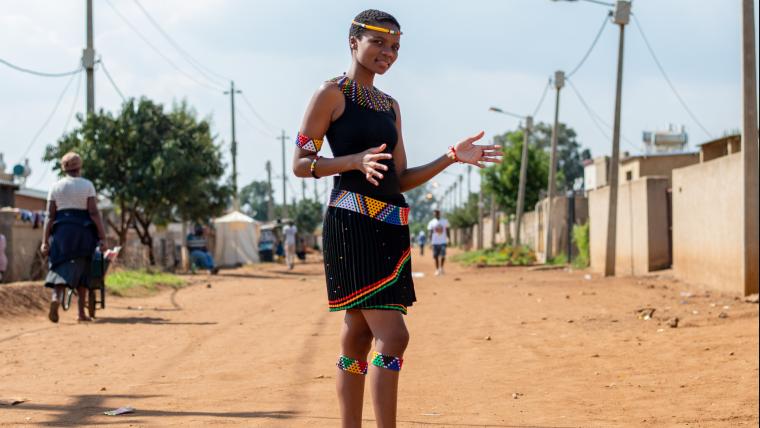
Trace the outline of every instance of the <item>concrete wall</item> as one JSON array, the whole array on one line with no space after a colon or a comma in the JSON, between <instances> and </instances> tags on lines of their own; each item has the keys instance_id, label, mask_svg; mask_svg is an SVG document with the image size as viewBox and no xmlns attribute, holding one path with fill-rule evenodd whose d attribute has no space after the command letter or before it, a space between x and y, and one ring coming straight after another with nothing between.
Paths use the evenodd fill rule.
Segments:
<instances>
[{"instance_id":1,"label":"concrete wall","mask_svg":"<svg viewBox=\"0 0 760 428\"><path fill-rule=\"evenodd\" d=\"M33 211L42 211L46 210L47 203L45 199L41 199L19 194L17 193L15 196L15 207L18 208Z\"/></svg>"},{"instance_id":2,"label":"concrete wall","mask_svg":"<svg viewBox=\"0 0 760 428\"><path fill-rule=\"evenodd\" d=\"M676 275L687 281L730 293L749 294L757 292L757 286L745 288L744 283L743 260L742 181L742 157L740 153L722 157L703 163L674 171L673 180L673 268Z\"/></svg>"},{"instance_id":3,"label":"concrete wall","mask_svg":"<svg viewBox=\"0 0 760 428\"><path fill-rule=\"evenodd\" d=\"M695 164L699 162L700 157L698 153L687 153L689 154L650 156L641 156L622 161L619 168L619 184L627 181L627 173L631 172L631 180L635 180L642 177L649 176L654 176L667 177L670 184L672 177L672 171L675 169Z\"/></svg>"},{"instance_id":4,"label":"concrete wall","mask_svg":"<svg viewBox=\"0 0 760 428\"><path fill-rule=\"evenodd\" d=\"M16 212L12 210L1 210L0 215L0 233L5 234L7 243L6 254L8 261L8 269L3 277L3 282L41 279L46 272L46 264L36 256L42 241L42 227L33 228L32 223L26 223L16 220Z\"/></svg>"},{"instance_id":5,"label":"concrete wall","mask_svg":"<svg viewBox=\"0 0 760 428\"><path fill-rule=\"evenodd\" d=\"M556 256L562 253L567 255L568 235L568 229L571 233L572 225L568 225L568 204L569 198L565 196L556 196L553 198L552 215L552 247L553 255ZM537 203L535 207L533 226L533 243L532 247L536 253L537 260L541 262L546 262L546 225L549 224L547 211L548 205L548 197ZM587 198L579 194L575 198L575 224L584 224L588 219L589 211ZM573 254L577 254L577 248L573 247ZM523 242L528 242L524 238Z\"/></svg>"},{"instance_id":6,"label":"concrete wall","mask_svg":"<svg viewBox=\"0 0 760 428\"><path fill-rule=\"evenodd\" d=\"M637 180L620 183L618 194L616 250L616 275L642 275L656 270L668 268L671 264L668 228L668 179L664 177L644 177ZM604 272L606 248L609 195L609 186L589 192L590 248L590 269L595 272Z\"/></svg>"}]
</instances>

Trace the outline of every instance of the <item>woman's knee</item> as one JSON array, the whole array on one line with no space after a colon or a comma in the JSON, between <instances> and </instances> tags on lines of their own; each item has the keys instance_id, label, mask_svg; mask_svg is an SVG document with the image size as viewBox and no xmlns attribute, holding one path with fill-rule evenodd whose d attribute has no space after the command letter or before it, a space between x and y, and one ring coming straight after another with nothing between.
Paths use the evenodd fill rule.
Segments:
<instances>
[{"instance_id":1,"label":"woman's knee","mask_svg":"<svg viewBox=\"0 0 760 428\"><path fill-rule=\"evenodd\" d=\"M341 345L344 350L360 353L368 353L372 344L373 336L370 330L366 329L349 328L345 328L342 333L341 338Z\"/></svg>"},{"instance_id":2,"label":"woman's knee","mask_svg":"<svg viewBox=\"0 0 760 428\"><path fill-rule=\"evenodd\" d=\"M377 339L382 345L383 350L378 352L387 353L398 354L399 356L403 354L408 345L410 339L410 335L405 325L403 327L384 332L382 336L377 338Z\"/></svg>"}]
</instances>

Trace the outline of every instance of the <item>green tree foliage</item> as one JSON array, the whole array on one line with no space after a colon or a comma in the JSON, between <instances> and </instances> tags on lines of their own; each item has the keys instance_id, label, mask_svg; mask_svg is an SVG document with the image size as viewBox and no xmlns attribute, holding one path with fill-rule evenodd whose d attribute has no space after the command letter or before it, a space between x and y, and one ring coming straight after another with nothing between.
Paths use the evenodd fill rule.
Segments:
<instances>
[{"instance_id":1,"label":"green tree foliage","mask_svg":"<svg viewBox=\"0 0 760 428\"><path fill-rule=\"evenodd\" d=\"M139 101L131 99L123 104L121 112L117 116L102 110L85 118L79 117L80 126L64 136L54 145L48 146L43 159L49 161L58 159L68 151L75 151L83 157L83 175L92 180L100 193L112 201L120 218L117 225L108 218L109 225L117 231L120 243L124 244L129 227L134 228L144 245L148 246L151 265L155 263L149 226L174 220L201 221L220 214L228 204L232 192L231 187L220 182L224 169L219 148L215 146L208 121L197 119L195 113L184 103L175 106L167 113L162 105L142 97Z\"/></svg>"},{"instance_id":2,"label":"green tree foliage","mask_svg":"<svg viewBox=\"0 0 760 428\"><path fill-rule=\"evenodd\" d=\"M322 214L322 205L320 202L309 199L304 199L297 203L294 207L289 210L290 214L296 225L300 234L309 234L313 233L318 225L321 225L323 219Z\"/></svg>"},{"instance_id":3,"label":"green tree foliage","mask_svg":"<svg viewBox=\"0 0 760 428\"><path fill-rule=\"evenodd\" d=\"M257 181L255 180L242 188L239 194L241 206L245 207L246 214L260 221L269 221L267 212L268 208L268 199L271 191L268 181Z\"/></svg>"},{"instance_id":4,"label":"green tree foliage","mask_svg":"<svg viewBox=\"0 0 760 428\"><path fill-rule=\"evenodd\" d=\"M466 228L471 227L478 223L478 194L475 193L471 193L465 205L456 209L449 213L447 217L452 228Z\"/></svg>"},{"instance_id":5,"label":"green tree foliage","mask_svg":"<svg viewBox=\"0 0 760 428\"><path fill-rule=\"evenodd\" d=\"M426 224L432 219L435 201L429 184L424 184L404 193L404 196L410 209L409 225L411 234L416 234L421 230L426 231Z\"/></svg>"},{"instance_id":6,"label":"green tree foliage","mask_svg":"<svg viewBox=\"0 0 760 428\"><path fill-rule=\"evenodd\" d=\"M559 123L559 130L557 144L557 191L563 191L582 188L583 182L583 161L591 158L591 152L587 149L581 149L580 145L577 140L577 135L575 131L563 123ZM533 135L534 143L549 154L551 147L552 124L541 122L534 126Z\"/></svg>"},{"instance_id":7,"label":"green tree foliage","mask_svg":"<svg viewBox=\"0 0 760 428\"><path fill-rule=\"evenodd\" d=\"M495 196L497 205L509 213L516 213L521 157L524 136L522 130L508 132L494 138L495 143L503 146L503 161L499 164L488 167L481 171L484 191ZM549 155L539 145L530 144L528 150L528 162L525 199L525 210L530 211L539 200L539 193L547 187L549 164Z\"/></svg>"}]
</instances>

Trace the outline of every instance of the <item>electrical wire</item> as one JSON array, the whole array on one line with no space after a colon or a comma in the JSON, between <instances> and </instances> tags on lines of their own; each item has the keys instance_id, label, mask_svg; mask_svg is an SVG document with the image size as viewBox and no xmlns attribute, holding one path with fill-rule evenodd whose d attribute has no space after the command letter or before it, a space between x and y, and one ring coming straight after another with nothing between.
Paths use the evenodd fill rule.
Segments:
<instances>
[{"instance_id":1,"label":"electrical wire","mask_svg":"<svg viewBox=\"0 0 760 428\"><path fill-rule=\"evenodd\" d=\"M200 86L215 92L220 92L225 90L218 86L212 86L197 79L183 70L164 54L141 33L111 2L110 0L105 0L108 5L121 20L146 44L158 55L163 58L166 62L178 72L191 80Z\"/></svg>"},{"instance_id":2,"label":"electrical wire","mask_svg":"<svg viewBox=\"0 0 760 428\"><path fill-rule=\"evenodd\" d=\"M631 14L638 30L650 54L666 82L680 103L692 119L702 130L706 135L712 139L714 137L698 119L678 92L662 66L647 38L640 23L635 15Z\"/></svg>"},{"instance_id":3,"label":"electrical wire","mask_svg":"<svg viewBox=\"0 0 760 428\"><path fill-rule=\"evenodd\" d=\"M613 12L609 12L604 18L602 24L597 33L592 43L578 64L570 72L566 74L566 78L568 78L575 74L583 65L595 47L601 36L612 13Z\"/></svg>"},{"instance_id":4,"label":"electrical wire","mask_svg":"<svg viewBox=\"0 0 760 428\"><path fill-rule=\"evenodd\" d=\"M552 83L552 79L550 78L549 78L537 105L533 112L533 117L537 117L536 116L540 109L544 101L550 87Z\"/></svg>"},{"instance_id":5,"label":"electrical wire","mask_svg":"<svg viewBox=\"0 0 760 428\"><path fill-rule=\"evenodd\" d=\"M77 75L71 75L63 90L60 94L55 104L53 109L36 133L28 145L26 149L20 158L19 163L25 159L29 153L36 143L39 137L48 125L54 115L57 111L66 92L76 76Z\"/></svg>"},{"instance_id":6,"label":"electrical wire","mask_svg":"<svg viewBox=\"0 0 760 428\"><path fill-rule=\"evenodd\" d=\"M121 98L123 102L124 102L128 101L116 84L114 80L108 71L106 66L104 62L100 58L99 63L101 66L104 73L111 84L112 86Z\"/></svg>"},{"instance_id":7,"label":"electrical wire","mask_svg":"<svg viewBox=\"0 0 760 428\"><path fill-rule=\"evenodd\" d=\"M81 66L75 70L60 73L56 73L42 72L29 69L18 66L0 58L0 63L18 71L38 76L45 77L64 77L74 75L81 71Z\"/></svg>"},{"instance_id":8,"label":"electrical wire","mask_svg":"<svg viewBox=\"0 0 760 428\"><path fill-rule=\"evenodd\" d=\"M213 71L197 60L184 49L165 31L163 29L138 0L133 0L134 2L142 12L157 31L179 52L188 63L207 79L216 84L221 85L218 79L220 79L225 82L233 80ZM217 76L217 78L212 77L211 75Z\"/></svg>"},{"instance_id":9,"label":"electrical wire","mask_svg":"<svg viewBox=\"0 0 760 428\"><path fill-rule=\"evenodd\" d=\"M257 125L245 114L244 114L242 110L236 110L236 114L243 118L246 123L253 129L260 134L269 138L277 138L274 134L265 130L261 128Z\"/></svg>"},{"instance_id":10,"label":"electrical wire","mask_svg":"<svg viewBox=\"0 0 760 428\"><path fill-rule=\"evenodd\" d=\"M599 131L608 139L612 137L602 129L599 124L603 124L608 129L612 132L613 127L591 108L572 81L568 79L567 81L575 94ZM633 151L643 152L640 146L634 143L624 135L621 134L621 138Z\"/></svg>"},{"instance_id":11,"label":"electrical wire","mask_svg":"<svg viewBox=\"0 0 760 428\"><path fill-rule=\"evenodd\" d=\"M281 128L279 128L273 125L262 117L256 110L253 106L253 105L250 101L246 96L245 93L241 93L241 96L244 102L250 109L253 113L259 120L263 124L271 129L276 130Z\"/></svg>"}]
</instances>

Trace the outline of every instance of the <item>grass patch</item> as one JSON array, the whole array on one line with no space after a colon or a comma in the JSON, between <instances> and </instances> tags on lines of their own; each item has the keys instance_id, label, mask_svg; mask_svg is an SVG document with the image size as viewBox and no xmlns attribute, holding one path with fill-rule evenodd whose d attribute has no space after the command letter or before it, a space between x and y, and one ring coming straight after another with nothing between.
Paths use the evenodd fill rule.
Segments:
<instances>
[{"instance_id":1,"label":"grass patch","mask_svg":"<svg viewBox=\"0 0 760 428\"><path fill-rule=\"evenodd\" d=\"M106 277L106 287L108 291L117 296L131 296L149 294L155 292L159 286L167 286L177 288L185 285L186 281L178 276L172 274L161 272L154 272L147 270L121 270L108 273Z\"/></svg>"},{"instance_id":2,"label":"grass patch","mask_svg":"<svg viewBox=\"0 0 760 428\"><path fill-rule=\"evenodd\" d=\"M579 250L577 255L573 261L573 266L577 268L584 268L589 266L590 262L589 227L589 224L588 222L582 225L574 225L572 233L573 242Z\"/></svg>"},{"instance_id":3,"label":"grass patch","mask_svg":"<svg viewBox=\"0 0 760 428\"><path fill-rule=\"evenodd\" d=\"M459 254L453 257L454 261L467 265L486 266L522 266L534 264L536 260L535 253L527 246L514 247L510 246L501 246L493 249L477 250Z\"/></svg>"},{"instance_id":4,"label":"grass patch","mask_svg":"<svg viewBox=\"0 0 760 428\"><path fill-rule=\"evenodd\" d=\"M549 265L564 265L568 264L567 255L563 252L548 260L546 264Z\"/></svg>"}]
</instances>

